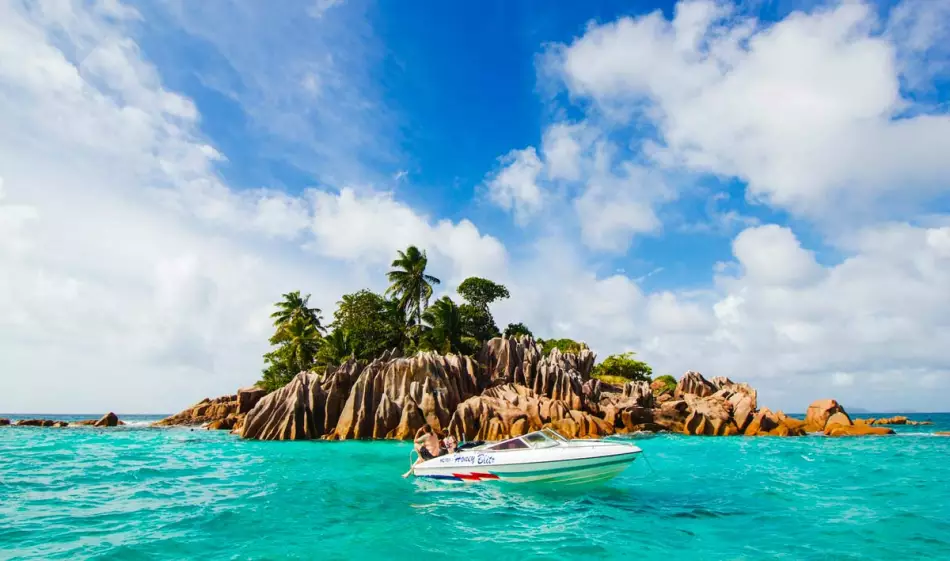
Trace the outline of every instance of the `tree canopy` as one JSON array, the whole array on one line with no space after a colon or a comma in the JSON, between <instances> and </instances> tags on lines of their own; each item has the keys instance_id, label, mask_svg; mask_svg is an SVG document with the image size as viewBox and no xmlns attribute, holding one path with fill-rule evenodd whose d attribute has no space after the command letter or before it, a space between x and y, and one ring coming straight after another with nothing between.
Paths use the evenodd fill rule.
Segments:
<instances>
[{"instance_id":1,"label":"tree canopy","mask_svg":"<svg viewBox=\"0 0 950 561\"><path fill-rule=\"evenodd\" d=\"M667 391L672 392L674 391L677 385L677 381L674 376L669 374L665 374L656 378L653 382L662 382L663 384L662 388L659 389L658 393L662 393Z\"/></svg>"},{"instance_id":2,"label":"tree canopy","mask_svg":"<svg viewBox=\"0 0 950 561\"><path fill-rule=\"evenodd\" d=\"M507 299L510 295L508 290L505 286L483 278L477 277L468 277L458 286L457 291L460 296L470 304L480 308L487 309L490 304L500 299Z\"/></svg>"},{"instance_id":3,"label":"tree canopy","mask_svg":"<svg viewBox=\"0 0 950 561\"><path fill-rule=\"evenodd\" d=\"M359 342L356 357L370 360L391 349L399 349L403 347L406 328L406 315L400 308L397 302L387 300L383 296L366 289L354 293L343 295L334 314L334 320L330 325L335 331L345 332L350 340Z\"/></svg>"},{"instance_id":4,"label":"tree canopy","mask_svg":"<svg viewBox=\"0 0 950 561\"><path fill-rule=\"evenodd\" d=\"M529 328L522 323L509 323L504 331L504 335L507 337L527 336L532 337L533 335Z\"/></svg>"},{"instance_id":5,"label":"tree canopy","mask_svg":"<svg viewBox=\"0 0 950 561\"><path fill-rule=\"evenodd\" d=\"M542 351L545 355L550 353L555 348L559 349L562 352L576 353L583 349L588 348L586 344L582 342L579 342L566 338L554 339L541 340L537 341L542 345Z\"/></svg>"},{"instance_id":6,"label":"tree canopy","mask_svg":"<svg viewBox=\"0 0 950 561\"><path fill-rule=\"evenodd\" d=\"M438 285L441 281L437 278L426 273L426 269L428 262L425 251L421 251L415 246L410 246L404 251L398 251L398 255L391 265L393 269L388 272L387 277L390 283L387 294L395 297L399 305L400 310L408 314L411 326L420 327L422 320L422 313L433 293L433 285Z\"/></svg>"},{"instance_id":7,"label":"tree canopy","mask_svg":"<svg viewBox=\"0 0 950 561\"><path fill-rule=\"evenodd\" d=\"M619 355L610 355L601 363L595 366L593 374L596 377L605 377L618 378L628 381L643 381L650 382L652 374L652 368L644 362L634 359L635 353L631 352L627 352Z\"/></svg>"},{"instance_id":8,"label":"tree canopy","mask_svg":"<svg viewBox=\"0 0 950 561\"><path fill-rule=\"evenodd\" d=\"M322 324L321 310L309 305L310 295L295 291L284 294L271 315L276 330L269 342L274 347L264 355L264 367L259 385L271 391L283 386L301 371L333 368L348 360L371 360L392 349L407 355L423 350L470 355L476 353L483 343L501 334L490 311L491 304L511 296L505 285L480 277L465 278L456 289L463 302L458 303L446 295L429 305L435 288L442 281L427 272L428 262L426 253L413 245L398 253L387 274L389 285L384 295L366 289L341 296L327 330ZM575 352L588 347L584 344L567 338L538 341L546 354L556 347L564 352ZM505 329L505 336L533 335L523 323L509 323Z\"/></svg>"}]
</instances>

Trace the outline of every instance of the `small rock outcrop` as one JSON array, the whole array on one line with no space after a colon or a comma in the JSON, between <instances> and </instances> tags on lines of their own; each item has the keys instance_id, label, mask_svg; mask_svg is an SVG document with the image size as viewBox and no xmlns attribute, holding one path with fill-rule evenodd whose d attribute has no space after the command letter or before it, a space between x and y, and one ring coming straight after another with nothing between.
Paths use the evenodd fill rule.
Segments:
<instances>
[{"instance_id":1,"label":"small rock outcrop","mask_svg":"<svg viewBox=\"0 0 950 561\"><path fill-rule=\"evenodd\" d=\"M808 407L805 417L805 430L808 432L819 432L823 431L829 419L834 415L840 413L847 417L847 414L837 401L833 399L822 399L814 402ZM846 419L848 425L852 424L850 418Z\"/></svg>"},{"instance_id":2,"label":"small rock outcrop","mask_svg":"<svg viewBox=\"0 0 950 561\"><path fill-rule=\"evenodd\" d=\"M679 381L674 391L674 399L680 399L685 395L694 395L700 397L705 397L711 395L717 391L718 387L704 378L699 372L688 371Z\"/></svg>"},{"instance_id":3,"label":"small rock outcrop","mask_svg":"<svg viewBox=\"0 0 950 561\"><path fill-rule=\"evenodd\" d=\"M11 424L10 420L6 418L0 418L0 426L7 426Z\"/></svg>"},{"instance_id":4,"label":"small rock outcrop","mask_svg":"<svg viewBox=\"0 0 950 561\"><path fill-rule=\"evenodd\" d=\"M97 421L95 422L93 426L98 427L113 427L118 426L119 420L116 414L110 411Z\"/></svg>"},{"instance_id":5,"label":"small rock outcrop","mask_svg":"<svg viewBox=\"0 0 950 561\"><path fill-rule=\"evenodd\" d=\"M23 426L46 427L66 427L70 424L65 421L52 420L46 419L21 419L16 422L14 426Z\"/></svg>"},{"instance_id":6,"label":"small rock outcrop","mask_svg":"<svg viewBox=\"0 0 950 561\"><path fill-rule=\"evenodd\" d=\"M239 409L238 394L233 394L212 399L206 398L181 412L156 422L153 426L199 426L215 422L237 414Z\"/></svg>"},{"instance_id":7,"label":"small rock outcrop","mask_svg":"<svg viewBox=\"0 0 950 561\"><path fill-rule=\"evenodd\" d=\"M895 416L887 418L877 418L857 419L853 420L855 424L875 425L904 425L908 426L929 425L933 425L933 421L916 421L908 419L906 416Z\"/></svg>"}]
</instances>

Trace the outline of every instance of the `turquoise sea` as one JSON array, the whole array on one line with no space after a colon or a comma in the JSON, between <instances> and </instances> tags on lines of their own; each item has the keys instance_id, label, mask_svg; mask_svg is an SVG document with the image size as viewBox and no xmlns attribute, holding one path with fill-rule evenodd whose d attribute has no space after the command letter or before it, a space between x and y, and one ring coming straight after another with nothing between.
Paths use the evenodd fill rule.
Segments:
<instances>
[{"instance_id":1,"label":"turquoise sea","mask_svg":"<svg viewBox=\"0 0 950 561\"><path fill-rule=\"evenodd\" d=\"M571 493L496 484L466 487L400 478L408 463L409 444L389 442L247 442L221 432L136 426L112 429L0 427L0 558L5 559L404 559L639 559L757 560L762 559L950 559L950 438L932 436L934 430L950 430L950 414L912 415L935 420L936 427L903 427L895 437L832 439L817 436L798 438L709 438L663 435L638 439L650 463L640 460L614 481L592 491Z\"/></svg>"}]
</instances>

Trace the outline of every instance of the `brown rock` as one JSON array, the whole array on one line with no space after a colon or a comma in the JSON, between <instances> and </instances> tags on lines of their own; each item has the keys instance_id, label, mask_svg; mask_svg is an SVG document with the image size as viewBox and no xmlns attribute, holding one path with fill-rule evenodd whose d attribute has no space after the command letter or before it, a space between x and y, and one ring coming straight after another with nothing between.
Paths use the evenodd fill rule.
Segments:
<instances>
[{"instance_id":1,"label":"brown rock","mask_svg":"<svg viewBox=\"0 0 950 561\"><path fill-rule=\"evenodd\" d=\"M805 428L807 432L818 432L823 431L829 418L836 413L840 412L848 415L835 399L825 399L813 402L806 411ZM852 424L849 417L848 425Z\"/></svg>"},{"instance_id":2,"label":"brown rock","mask_svg":"<svg viewBox=\"0 0 950 561\"><path fill-rule=\"evenodd\" d=\"M239 418L237 415L229 415L228 417L210 422L206 427L209 430L233 430Z\"/></svg>"},{"instance_id":3,"label":"brown rock","mask_svg":"<svg viewBox=\"0 0 950 561\"><path fill-rule=\"evenodd\" d=\"M642 407L653 407L655 402L655 397L651 388L650 384L644 381L632 382L625 383L622 390L622 396L627 399L632 400L635 405Z\"/></svg>"},{"instance_id":4,"label":"brown rock","mask_svg":"<svg viewBox=\"0 0 950 561\"><path fill-rule=\"evenodd\" d=\"M938 431L933 433L935 434L933 435L940 436L950 436L950 431Z\"/></svg>"},{"instance_id":5,"label":"brown rock","mask_svg":"<svg viewBox=\"0 0 950 561\"><path fill-rule=\"evenodd\" d=\"M838 437L841 436L856 436L883 435L894 434L893 429L882 427L875 427L864 424L852 425L832 424L830 422L824 432L826 436Z\"/></svg>"},{"instance_id":6,"label":"brown rock","mask_svg":"<svg viewBox=\"0 0 950 561\"><path fill-rule=\"evenodd\" d=\"M214 421L224 419L230 415L238 413L238 396L234 394L211 399L206 398L181 412L154 423L155 426L196 426L205 425Z\"/></svg>"},{"instance_id":7,"label":"brown rock","mask_svg":"<svg viewBox=\"0 0 950 561\"><path fill-rule=\"evenodd\" d=\"M114 427L118 425L119 421L118 417L114 413L110 412L95 422L93 426L98 427Z\"/></svg>"},{"instance_id":8,"label":"brown rock","mask_svg":"<svg viewBox=\"0 0 950 561\"><path fill-rule=\"evenodd\" d=\"M743 433L748 436L799 436L805 434L803 421L799 421L788 417L781 411L773 412L769 408L764 408L757 412Z\"/></svg>"},{"instance_id":9,"label":"brown rock","mask_svg":"<svg viewBox=\"0 0 950 561\"><path fill-rule=\"evenodd\" d=\"M253 386L246 388L242 388L237 391L237 409L236 413L241 414L246 414L268 393L262 388Z\"/></svg>"},{"instance_id":10,"label":"brown rock","mask_svg":"<svg viewBox=\"0 0 950 561\"><path fill-rule=\"evenodd\" d=\"M659 408L654 410L654 422L669 431L682 433L684 431L686 420L689 415L689 407L686 401L682 400L672 400L661 404Z\"/></svg>"},{"instance_id":11,"label":"brown rock","mask_svg":"<svg viewBox=\"0 0 950 561\"><path fill-rule=\"evenodd\" d=\"M0 418L0 426L7 426L11 424L10 420L6 418Z\"/></svg>"},{"instance_id":12,"label":"brown rock","mask_svg":"<svg viewBox=\"0 0 950 561\"><path fill-rule=\"evenodd\" d=\"M692 435L725 436L738 434L738 429L732 421L732 404L722 395L718 393L704 398L698 398L693 394L686 394L686 401L690 410L684 423L683 432Z\"/></svg>"},{"instance_id":13,"label":"brown rock","mask_svg":"<svg viewBox=\"0 0 950 561\"><path fill-rule=\"evenodd\" d=\"M680 399L687 395L694 395L700 397L704 397L714 394L718 389L716 386L707 380L698 372L692 371L688 371L679 381L674 392L674 399Z\"/></svg>"}]
</instances>

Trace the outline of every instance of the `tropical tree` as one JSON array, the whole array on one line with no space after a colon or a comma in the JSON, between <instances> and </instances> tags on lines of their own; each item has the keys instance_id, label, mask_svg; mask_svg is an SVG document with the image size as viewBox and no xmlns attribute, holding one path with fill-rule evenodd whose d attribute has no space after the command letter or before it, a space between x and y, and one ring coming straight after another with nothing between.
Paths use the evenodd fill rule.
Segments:
<instances>
[{"instance_id":1,"label":"tropical tree","mask_svg":"<svg viewBox=\"0 0 950 561\"><path fill-rule=\"evenodd\" d=\"M652 368L644 362L634 359L635 353L631 352L627 352L620 355L610 355L601 363L595 366L593 376L602 379L615 379L624 381L643 381L650 382L652 374Z\"/></svg>"},{"instance_id":2,"label":"tropical tree","mask_svg":"<svg viewBox=\"0 0 950 561\"><path fill-rule=\"evenodd\" d=\"M497 300L509 298L510 295L508 290L505 286L483 278L477 277L469 277L460 284L457 290L458 294L470 304L487 310L488 306Z\"/></svg>"},{"instance_id":3,"label":"tropical tree","mask_svg":"<svg viewBox=\"0 0 950 561\"><path fill-rule=\"evenodd\" d=\"M288 365L296 372L307 370L313 366L315 356L321 345L322 338L318 330L306 317L296 317L281 325L270 341L272 345L279 345L282 349L281 355L286 360Z\"/></svg>"},{"instance_id":4,"label":"tropical tree","mask_svg":"<svg viewBox=\"0 0 950 561\"><path fill-rule=\"evenodd\" d=\"M498 300L510 297L508 289L502 285L481 277L469 277L460 284L457 291L467 302L459 306L463 319L465 332L481 343L501 335L488 306Z\"/></svg>"},{"instance_id":5,"label":"tropical tree","mask_svg":"<svg viewBox=\"0 0 950 561\"><path fill-rule=\"evenodd\" d=\"M507 327L505 328L504 333L505 336L510 338L520 336L533 336L532 332L522 323L509 323Z\"/></svg>"},{"instance_id":6,"label":"tropical tree","mask_svg":"<svg viewBox=\"0 0 950 561\"><path fill-rule=\"evenodd\" d=\"M446 296L433 303L423 314L424 327L421 338L424 347L443 353L453 352L460 354L470 354L477 345L477 341L465 333L463 318L459 308L452 299Z\"/></svg>"},{"instance_id":7,"label":"tropical tree","mask_svg":"<svg viewBox=\"0 0 950 561\"><path fill-rule=\"evenodd\" d=\"M337 366L352 358L356 358L358 354L357 349L357 341L344 329L337 328L324 338L315 356L315 362L321 366Z\"/></svg>"},{"instance_id":8,"label":"tropical tree","mask_svg":"<svg viewBox=\"0 0 950 561\"><path fill-rule=\"evenodd\" d=\"M405 313L400 310L398 303L387 299L380 295L369 290L362 290L355 293L344 295L338 303L331 326L336 331L345 332L350 341L359 342L357 358L373 359L388 350L395 348L402 349L404 345L405 321Z\"/></svg>"},{"instance_id":9,"label":"tropical tree","mask_svg":"<svg viewBox=\"0 0 950 561\"><path fill-rule=\"evenodd\" d=\"M321 309L309 307L310 293L302 297L299 290L291 292L282 295L283 300L276 304L277 310L271 314L270 318L274 319L274 325L279 329L282 325L287 324L297 318L304 320L314 326L317 331L323 333L323 328L321 322Z\"/></svg>"},{"instance_id":10,"label":"tropical tree","mask_svg":"<svg viewBox=\"0 0 950 561\"><path fill-rule=\"evenodd\" d=\"M433 293L433 285L440 284L440 280L433 276L426 274L427 258L425 251L421 251L415 246L410 246L404 251L399 251L398 256L390 265L394 268L387 273L390 286L386 293L395 297L399 305L399 309L408 314L407 326L415 326L417 332L422 322L422 315Z\"/></svg>"}]
</instances>

